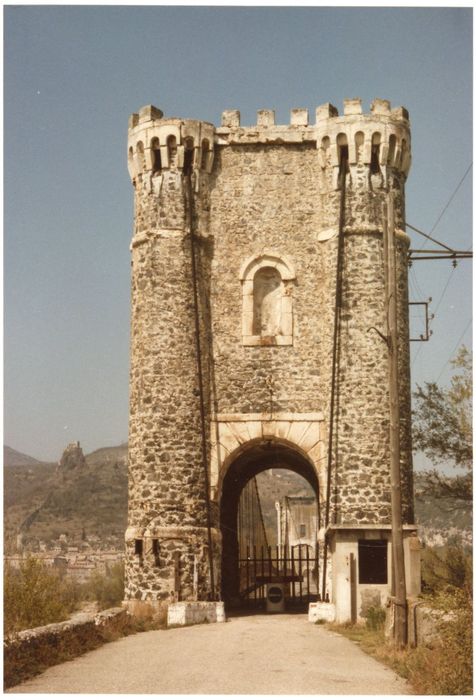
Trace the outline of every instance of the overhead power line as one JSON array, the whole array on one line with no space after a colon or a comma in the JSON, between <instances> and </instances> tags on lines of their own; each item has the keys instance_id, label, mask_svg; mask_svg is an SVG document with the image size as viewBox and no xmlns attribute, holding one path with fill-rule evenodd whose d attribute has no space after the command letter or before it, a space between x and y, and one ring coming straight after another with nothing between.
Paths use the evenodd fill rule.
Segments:
<instances>
[{"instance_id":1,"label":"overhead power line","mask_svg":"<svg viewBox=\"0 0 476 700\"><path fill-rule=\"evenodd\" d=\"M429 235L420 229L406 222L405 221L405 226L418 233L426 239L431 241L439 246L439 249L428 250L424 249L426 241L422 244L422 248L418 249L412 248L409 251L408 259L410 263L415 260L442 259L452 259L455 267L457 259L471 258L473 257L470 248L465 250L456 250Z\"/></svg>"},{"instance_id":2,"label":"overhead power line","mask_svg":"<svg viewBox=\"0 0 476 700\"><path fill-rule=\"evenodd\" d=\"M447 366L451 360L460 343L470 326L472 322L472 318L470 318L459 338L452 350L446 362L436 380L437 384Z\"/></svg>"},{"instance_id":3,"label":"overhead power line","mask_svg":"<svg viewBox=\"0 0 476 700\"><path fill-rule=\"evenodd\" d=\"M453 259L453 265L443 290L436 305L433 315L436 315L452 278L456 265L456 259L472 258L471 246L464 251L456 251L445 244L433 238L431 235L437 226L456 195L472 167L472 161L456 186L448 201L437 218L431 229L429 234L405 222L405 226L418 233L426 239L421 246L424 250L428 240L430 240L440 246L444 250L436 251L422 251L410 251L409 261L417 260L438 259ZM413 358L412 365L412 370L417 360L422 348L422 344L420 344ZM418 282L415 276L414 283L418 292ZM467 330L466 326L460 339L463 337ZM449 359L440 374L441 375L449 361ZM425 256L421 254L425 252Z\"/></svg>"},{"instance_id":4,"label":"overhead power line","mask_svg":"<svg viewBox=\"0 0 476 700\"><path fill-rule=\"evenodd\" d=\"M430 235L434 231L439 222L450 205L470 170L471 170L473 163L471 162L464 174L459 182L450 198L437 219L430 232Z\"/></svg>"},{"instance_id":5,"label":"overhead power line","mask_svg":"<svg viewBox=\"0 0 476 700\"><path fill-rule=\"evenodd\" d=\"M437 218L433 226L430 231L430 236L435 229L453 200L462 184L470 171L472 167L473 163L471 162L453 192L440 214ZM426 247L426 242L424 242L422 247Z\"/></svg>"},{"instance_id":6,"label":"overhead power line","mask_svg":"<svg viewBox=\"0 0 476 700\"><path fill-rule=\"evenodd\" d=\"M453 267L450 272L445 285L441 294L436 304L435 310L432 311L433 317L436 316L438 309L439 309L445 294L447 290L455 270L455 267ZM411 368L413 369L417 359L424 344L420 344L411 364Z\"/></svg>"}]
</instances>

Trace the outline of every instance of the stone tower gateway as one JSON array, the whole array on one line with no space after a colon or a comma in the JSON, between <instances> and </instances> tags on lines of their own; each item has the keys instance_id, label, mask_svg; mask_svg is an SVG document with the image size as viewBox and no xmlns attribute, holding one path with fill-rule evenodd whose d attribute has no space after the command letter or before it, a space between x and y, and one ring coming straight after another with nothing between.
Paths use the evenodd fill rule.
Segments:
<instances>
[{"instance_id":1,"label":"stone tower gateway","mask_svg":"<svg viewBox=\"0 0 476 700\"><path fill-rule=\"evenodd\" d=\"M378 332L387 333L383 250L383 204L393 196L397 244L402 498L408 592L417 592L419 577L416 530L413 523L407 275L408 238L404 232L404 185L411 161L408 112L402 107L392 110L387 100L374 100L369 114L363 114L360 99L345 100L342 117L330 103L317 108L313 125L306 109L292 109L290 125L275 125L274 111L260 110L256 126L241 127L239 111L224 111L220 128L201 121L165 117L151 105L130 116L127 161L135 193L135 221L132 242L132 311L129 458L129 523L126 535L126 602L132 609L138 600L158 605L175 600L235 599L238 591L236 516L240 492L250 478L269 467L291 469L308 479L319 501L320 533L328 560L327 578L320 583L335 604L338 620L362 616L369 601L382 605L392 589L389 445L388 351ZM341 289L341 307L336 311L336 290Z\"/></svg>"}]
</instances>

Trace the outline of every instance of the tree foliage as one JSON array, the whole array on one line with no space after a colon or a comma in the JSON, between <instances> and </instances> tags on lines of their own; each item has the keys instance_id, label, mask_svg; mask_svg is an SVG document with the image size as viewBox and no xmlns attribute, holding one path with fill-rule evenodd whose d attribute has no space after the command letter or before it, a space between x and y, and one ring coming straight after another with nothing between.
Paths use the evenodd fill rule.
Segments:
<instances>
[{"instance_id":1,"label":"tree foliage","mask_svg":"<svg viewBox=\"0 0 476 700\"><path fill-rule=\"evenodd\" d=\"M79 591L75 585L61 577L58 572L48 567L42 561L30 556L22 562L18 570L13 569L9 564L4 567L4 629L7 634L48 624L61 621L67 618L77 605L79 596Z\"/></svg>"},{"instance_id":2,"label":"tree foliage","mask_svg":"<svg viewBox=\"0 0 476 700\"><path fill-rule=\"evenodd\" d=\"M415 692L422 695L473 695L473 623L472 596L468 589L454 588L441 593L433 599L432 607L439 608L442 613L450 613L442 618L439 638L428 645L423 644L410 652L407 659L408 678Z\"/></svg>"},{"instance_id":3,"label":"tree foliage","mask_svg":"<svg viewBox=\"0 0 476 700\"><path fill-rule=\"evenodd\" d=\"M433 547L424 547L422 554L422 587L423 591L434 595L458 589L466 591L469 598L472 593L472 581L473 575L471 550L459 543L451 543L439 548Z\"/></svg>"},{"instance_id":4,"label":"tree foliage","mask_svg":"<svg viewBox=\"0 0 476 700\"><path fill-rule=\"evenodd\" d=\"M420 450L437 464L448 463L471 470L472 458L472 362L471 355L467 348L462 346L452 364L455 370L449 388L442 388L433 382L426 382L423 387L419 386L414 394L415 405L413 417L413 441L415 449ZM470 484L470 480L463 477L457 485L463 492ZM438 480L436 472L429 472L433 475L435 484Z\"/></svg>"},{"instance_id":5,"label":"tree foliage","mask_svg":"<svg viewBox=\"0 0 476 700\"><path fill-rule=\"evenodd\" d=\"M98 572L94 572L88 582L85 584L86 594L88 598L97 602L100 610L106 609L110 607L118 606L122 603L124 596L124 564L121 562L108 567L104 576Z\"/></svg>"}]
</instances>

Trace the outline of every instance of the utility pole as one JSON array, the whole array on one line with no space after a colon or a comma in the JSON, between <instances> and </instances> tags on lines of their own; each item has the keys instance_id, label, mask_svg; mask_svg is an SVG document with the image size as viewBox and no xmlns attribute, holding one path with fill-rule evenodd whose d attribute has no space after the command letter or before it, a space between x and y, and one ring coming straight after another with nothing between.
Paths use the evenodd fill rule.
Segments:
<instances>
[{"instance_id":1,"label":"utility pole","mask_svg":"<svg viewBox=\"0 0 476 700\"><path fill-rule=\"evenodd\" d=\"M399 399L398 364L397 304L396 262L395 251L395 227L393 193L389 192L387 198L387 206L384 205L383 226L386 303L388 326L387 342L389 353L389 397L390 419L390 462L391 484L392 538L392 548L395 606L394 640L397 647L402 649L407 643L407 609L401 500L400 453L400 422Z\"/></svg>"}]
</instances>

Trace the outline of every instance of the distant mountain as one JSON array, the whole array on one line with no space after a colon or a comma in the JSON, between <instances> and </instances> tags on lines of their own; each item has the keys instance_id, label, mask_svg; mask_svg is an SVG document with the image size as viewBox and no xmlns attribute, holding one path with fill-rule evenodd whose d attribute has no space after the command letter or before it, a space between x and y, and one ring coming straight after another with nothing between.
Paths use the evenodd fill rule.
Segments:
<instances>
[{"instance_id":1,"label":"distant mountain","mask_svg":"<svg viewBox=\"0 0 476 700\"><path fill-rule=\"evenodd\" d=\"M50 542L58 539L61 534L66 534L69 543L91 538L116 547L122 547L127 521L127 444L97 449L69 469L60 469L57 464L44 463L11 450L14 458L5 463L11 466L4 470L4 530L6 551L11 550L20 532L25 544L34 546L39 540ZM415 473L415 501L416 519L421 537L428 545L439 545L455 536L469 543L472 538L472 509L470 501L432 495L424 476ZM274 503L286 495L304 495L312 493L310 486L298 475L286 470L269 470L258 475L257 480L265 525L269 533L274 530L276 517Z\"/></svg>"},{"instance_id":2,"label":"distant mountain","mask_svg":"<svg viewBox=\"0 0 476 700\"><path fill-rule=\"evenodd\" d=\"M4 467L9 467L23 465L33 466L43 463L41 461L15 450L8 446L4 445Z\"/></svg>"},{"instance_id":3,"label":"distant mountain","mask_svg":"<svg viewBox=\"0 0 476 700\"><path fill-rule=\"evenodd\" d=\"M118 446L100 448L86 456L86 460L90 466L106 463L119 462L127 463L127 459L128 443L123 443Z\"/></svg>"},{"instance_id":4,"label":"distant mountain","mask_svg":"<svg viewBox=\"0 0 476 700\"><path fill-rule=\"evenodd\" d=\"M305 479L292 471L281 469L272 469L260 473L256 476L264 524L266 530L268 542L271 546L277 544L276 517L276 512L275 503L290 495L297 496L314 496L314 490Z\"/></svg>"},{"instance_id":5,"label":"distant mountain","mask_svg":"<svg viewBox=\"0 0 476 700\"><path fill-rule=\"evenodd\" d=\"M14 465L4 472L4 530L6 550L11 550L19 533L27 547L41 540L47 542L57 540L61 534L66 534L70 543L89 537L105 542L117 547L122 547L127 517L127 444L97 450L84 458L68 462L68 468L62 468L55 464L35 463ZM68 445L63 456L75 446Z\"/></svg>"}]
</instances>

